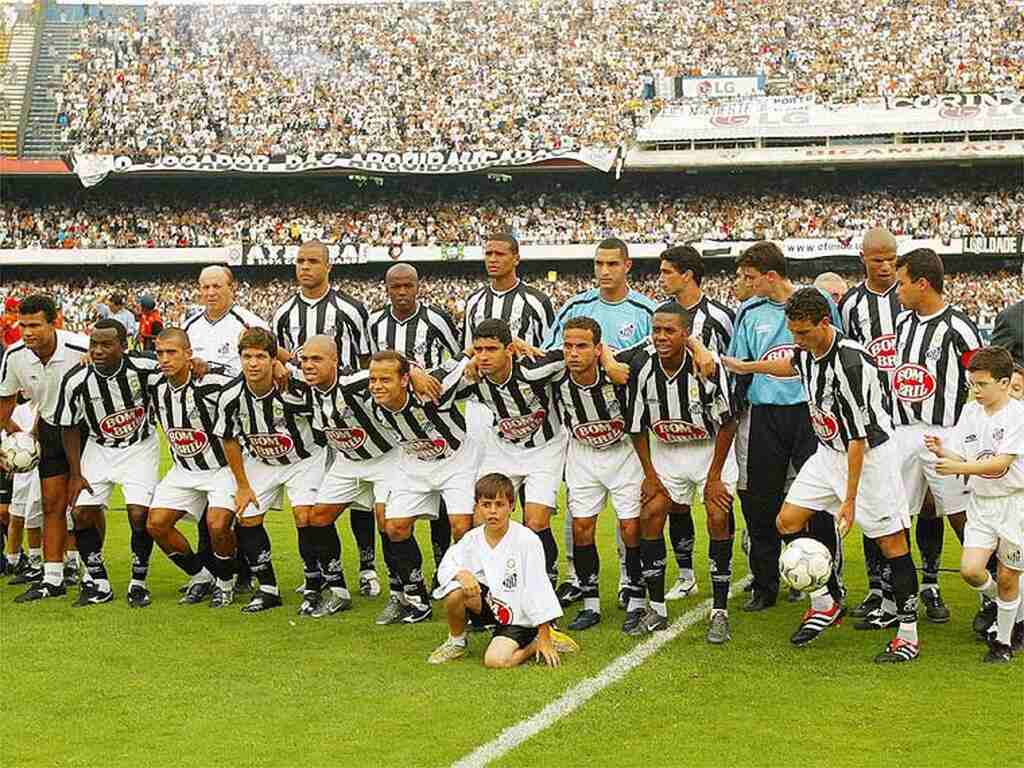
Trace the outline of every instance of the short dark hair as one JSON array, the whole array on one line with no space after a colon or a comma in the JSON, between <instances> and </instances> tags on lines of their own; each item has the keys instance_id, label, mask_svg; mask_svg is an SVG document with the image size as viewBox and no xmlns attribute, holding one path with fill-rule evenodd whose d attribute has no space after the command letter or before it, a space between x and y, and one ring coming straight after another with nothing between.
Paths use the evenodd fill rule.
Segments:
<instances>
[{"instance_id":1,"label":"short dark hair","mask_svg":"<svg viewBox=\"0 0 1024 768\"><path fill-rule=\"evenodd\" d=\"M660 254L660 260L671 264L681 274L691 270L696 284L700 286L704 273L704 264L700 252L694 247L690 245L683 245L670 247Z\"/></svg>"},{"instance_id":2,"label":"short dark hair","mask_svg":"<svg viewBox=\"0 0 1024 768\"><path fill-rule=\"evenodd\" d=\"M679 317L683 327L684 331L688 333L692 327L692 317L690 312L678 302L674 300L670 300L658 306L655 310L655 314L670 314Z\"/></svg>"},{"instance_id":3,"label":"short dark hair","mask_svg":"<svg viewBox=\"0 0 1024 768\"><path fill-rule=\"evenodd\" d=\"M171 326L163 329L157 337L155 341L161 341L166 342L173 341L177 341L181 343L183 349L191 350L191 345L190 340L186 332L182 328Z\"/></svg>"},{"instance_id":4,"label":"short dark hair","mask_svg":"<svg viewBox=\"0 0 1024 768\"><path fill-rule=\"evenodd\" d=\"M110 296L110 300L111 304L120 305L124 305L124 296L119 293L115 293Z\"/></svg>"},{"instance_id":5,"label":"short dark hair","mask_svg":"<svg viewBox=\"0 0 1024 768\"><path fill-rule=\"evenodd\" d=\"M780 248L772 241L759 241L748 248L737 258L736 267L747 266L753 267L763 274L772 270L782 277L786 277L786 263L784 255Z\"/></svg>"},{"instance_id":6,"label":"short dark hair","mask_svg":"<svg viewBox=\"0 0 1024 768\"><path fill-rule=\"evenodd\" d=\"M511 233L505 232L497 232L486 235L485 242L492 242L490 241L503 242L509 244L514 254L519 254L519 245L518 241Z\"/></svg>"},{"instance_id":7,"label":"short dark hair","mask_svg":"<svg viewBox=\"0 0 1024 768\"><path fill-rule=\"evenodd\" d=\"M48 323L53 324L56 320L58 314L56 304L54 300L51 296L44 294L32 294L21 301L20 312L21 316L43 313Z\"/></svg>"},{"instance_id":8,"label":"short dark hair","mask_svg":"<svg viewBox=\"0 0 1024 768\"><path fill-rule=\"evenodd\" d=\"M106 330L111 329L115 331L122 348L127 347L127 333L123 324L119 321L113 318L108 318L99 319L92 327L92 331L101 330Z\"/></svg>"},{"instance_id":9,"label":"short dark hair","mask_svg":"<svg viewBox=\"0 0 1024 768\"><path fill-rule=\"evenodd\" d=\"M238 344L238 350L240 355L245 349L254 349L266 352L272 359L276 358L277 352L277 341L273 334L269 331L263 328L257 327L246 329L241 335Z\"/></svg>"},{"instance_id":10,"label":"short dark hair","mask_svg":"<svg viewBox=\"0 0 1024 768\"><path fill-rule=\"evenodd\" d=\"M1024 378L1024 365L1015 364L1013 368L1013 373L1020 375Z\"/></svg>"},{"instance_id":11,"label":"short dark hair","mask_svg":"<svg viewBox=\"0 0 1024 768\"><path fill-rule=\"evenodd\" d=\"M933 250L929 248L920 248L910 251L897 259L897 269L905 268L912 282L923 277L936 293L942 294L944 289L944 266L940 256Z\"/></svg>"},{"instance_id":12,"label":"short dark hair","mask_svg":"<svg viewBox=\"0 0 1024 768\"><path fill-rule=\"evenodd\" d=\"M476 481L474 488L474 501L478 502L483 499L494 499L502 496L506 497L511 505L515 506L515 488L510 478L503 474L494 472L483 476Z\"/></svg>"},{"instance_id":13,"label":"short dark hair","mask_svg":"<svg viewBox=\"0 0 1024 768\"><path fill-rule=\"evenodd\" d=\"M1009 351L1005 348L1000 346L990 346L978 349L973 354L968 365L968 371L975 372L989 372L995 380L1011 378L1014 370L1014 363Z\"/></svg>"},{"instance_id":14,"label":"short dark hair","mask_svg":"<svg viewBox=\"0 0 1024 768\"><path fill-rule=\"evenodd\" d=\"M623 240L613 237L602 239L597 246L596 251L605 250L617 250L624 260L629 259L628 246Z\"/></svg>"},{"instance_id":15,"label":"short dark hair","mask_svg":"<svg viewBox=\"0 0 1024 768\"><path fill-rule=\"evenodd\" d=\"M806 287L795 291L786 303L784 309L785 315L788 320L799 321L808 321L815 325L819 324L823 319L831 316L828 298L816 287Z\"/></svg>"},{"instance_id":16,"label":"short dark hair","mask_svg":"<svg viewBox=\"0 0 1024 768\"><path fill-rule=\"evenodd\" d=\"M397 362L400 376L409 374L411 369L409 360L402 354L394 350L380 350L372 355L371 362Z\"/></svg>"},{"instance_id":17,"label":"short dark hair","mask_svg":"<svg viewBox=\"0 0 1024 768\"><path fill-rule=\"evenodd\" d=\"M512 343L513 338L509 324L503 320L494 318L484 320L477 325L473 332L474 339L481 338L495 339L506 346Z\"/></svg>"},{"instance_id":18,"label":"short dark hair","mask_svg":"<svg viewBox=\"0 0 1024 768\"><path fill-rule=\"evenodd\" d=\"M591 332L594 345L601 344L602 332L600 325L591 317L580 316L571 318L567 321L563 330L563 337L565 332L571 329L583 330L587 330Z\"/></svg>"}]
</instances>

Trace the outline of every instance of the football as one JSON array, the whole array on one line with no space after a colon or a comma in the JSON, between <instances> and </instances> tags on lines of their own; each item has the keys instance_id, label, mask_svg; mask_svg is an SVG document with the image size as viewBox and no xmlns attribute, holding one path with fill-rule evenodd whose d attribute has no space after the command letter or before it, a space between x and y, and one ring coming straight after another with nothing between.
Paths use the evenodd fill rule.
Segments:
<instances>
[{"instance_id":1,"label":"football","mask_svg":"<svg viewBox=\"0 0 1024 768\"><path fill-rule=\"evenodd\" d=\"M805 537L797 539L784 549L779 560L779 572L783 582L794 589L803 592L812 591L826 585L832 571L832 559L828 548L817 540Z\"/></svg>"},{"instance_id":2,"label":"football","mask_svg":"<svg viewBox=\"0 0 1024 768\"><path fill-rule=\"evenodd\" d=\"M11 435L6 435L0 443L0 454L2 454L6 464L16 473L28 472L36 468L39 462L40 452L38 443L30 433L24 432L18 432Z\"/></svg>"}]
</instances>

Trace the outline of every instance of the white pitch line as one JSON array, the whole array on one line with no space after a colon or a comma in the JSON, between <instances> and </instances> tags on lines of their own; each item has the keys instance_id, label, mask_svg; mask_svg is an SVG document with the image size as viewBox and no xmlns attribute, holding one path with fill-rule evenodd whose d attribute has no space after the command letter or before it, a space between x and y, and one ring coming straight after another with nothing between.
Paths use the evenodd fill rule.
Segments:
<instances>
[{"instance_id":1,"label":"white pitch line","mask_svg":"<svg viewBox=\"0 0 1024 768\"><path fill-rule=\"evenodd\" d=\"M493 740L479 747L452 765L452 768L481 768L496 760L574 711L607 687L619 681L663 647L695 624L708 616L713 602L710 597L694 608L678 617L666 630L654 633L651 637L628 652L618 657L597 674L578 683L534 715L506 729ZM743 579L735 582L729 593L730 598L742 589Z\"/></svg>"}]
</instances>

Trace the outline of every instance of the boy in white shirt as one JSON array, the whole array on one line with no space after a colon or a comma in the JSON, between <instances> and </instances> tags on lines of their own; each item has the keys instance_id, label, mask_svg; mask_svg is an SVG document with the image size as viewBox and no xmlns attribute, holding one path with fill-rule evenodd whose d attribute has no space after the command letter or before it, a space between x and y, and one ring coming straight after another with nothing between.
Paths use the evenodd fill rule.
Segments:
<instances>
[{"instance_id":1,"label":"boy in white shirt","mask_svg":"<svg viewBox=\"0 0 1024 768\"><path fill-rule=\"evenodd\" d=\"M1010 662L1014 650L1024 650L1024 615L1020 595L1021 574L1024 569L1024 404L1010 397L1010 383L1013 372L1013 362L1008 352L999 346L977 350L967 367L975 400L965 406L948 447L936 436L925 436L925 442L929 450L938 457L935 467L939 475L967 475L971 494L967 514L960 574L973 589L997 601L997 630L984 661L992 663ZM994 550L998 561L997 582L992 579L985 566Z\"/></svg>"},{"instance_id":2,"label":"boy in white shirt","mask_svg":"<svg viewBox=\"0 0 1024 768\"><path fill-rule=\"evenodd\" d=\"M537 533L510 519L515 502L515 491L511 479L497 472L480 477L475 486L475 517L484 523L469 532L446 552L437 572L439 585L433 596L445 600L450 637L429 656L428 663L439 664L467 656L466 625L467 611L480 617L485 625L495 625L493 636L484 654L484 665L489 668L507 668L517 666L535 657L551 666L559 665L559 654L579 650L575 642L551 625L563 613L547 575L543 547Z\"/></svg>"}]
</instances>

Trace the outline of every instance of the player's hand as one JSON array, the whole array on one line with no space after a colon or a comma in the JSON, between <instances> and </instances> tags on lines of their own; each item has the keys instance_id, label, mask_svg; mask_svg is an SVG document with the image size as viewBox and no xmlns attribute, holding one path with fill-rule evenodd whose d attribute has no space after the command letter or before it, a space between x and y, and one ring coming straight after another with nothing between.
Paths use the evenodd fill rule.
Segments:
<instances>
[{"instance_id":1,"label":"player's hand","mask_svg":"<svg viewBox=\"0 0 1024 768\"><path fill-rule=\"evenodd\" d=\"M88 481L81 474L69 476L67 488L68 507L74 508L77 504L78 498L83 489L92 494L94 493L92 488Z\"/></svg>"},{"instance_id":2,"label":"player's hand","mask_svg":"<svg viewBox=\"0 0 1024 768\"><path fill-rule=\"evenodd\" d=\"M456 577L462 587L465 598L472 600L480 596L481 592L480 585L476 578L470 572L460 572Z\"/></svg>"},{"instance_id":3,"label":"player's hand","mask_svg":"<svg viewBox=\"0 0 1024 768\"><path fill-rule=\"evenodd\" d=\"M84 353L80 355L79 360L80 363L87 366L91 364L91 357L88 353Z\"/></svg>"},{"instance_id":4,"label":"player's hand","mask_svg":"<svg viewBox=\"0 0 1024 768\"><path fill-rule=\"evenodd\" d=\"M471 359L464 367L463 372L463 379L469 383L475 383L480 380L480 376L475 359Z\"/></svg>"},{"instance_id":5,"label":"player's hand","mask_svg":"<svg viewBox=\"0 0 1024 768\"><path fill-rule=\"evenodd\" d=\"M669 499L668 493L657 476L645 476L641 486L641 505L644 506L661 495Z\"/></svg>"},{"instance_id":6,"label":"player's hand","mask_svg":"<svg viewBox=\"0 0 1024 768\"><path fill-rule=\"evenodd\" d=\"M699 376L705 380L713 378L717 365L713 353L701 344L700 345L694 344L692 350L693 359L696 370Z\"/></svg>"},{"instance_id":7,"label":"player's hand","mask_svg":"<svg viewBox=\"0 0 1024 768\"><path fill-rule=\"evenodd\" d=\"M613 384L619 386L626 386L629 381L630 367L624 363L614 360L603 365L608 380Z\"/></svg>"},{"instance_id":8,"label":"player's hand","mask_svg":"<svg viewBox=\"0 0 1024 768\"><path fill-rule=\"evenodd\" d=\"M0 473L7 475L13 474L13 468L7 460L4 453L0 452Z\"/></svg>"},{"instance_id":9,"label":"player's hand","mask_svg":"<svg viewBox=\"0 0 1024 768\"><path fill-rule=\"evenodd\" d=\"M940 457L935 463L935 468L937 473L942 476L948 476L961 474L963 469L960 461L944 457Z\"/></svg>"},{"instance_id":10,"label":"player's hand","mask_svg":"<svg viewBox=\"0 0 1024 768\"><path fill-rule=\"evenodd\" d=\"M542 356L545 352L516 337L512 342L513 352L517 357L526 357L534 361L537 357Z\"/></svg>"},{"instance_id":11,"label":"player's hand","mask_svg":"<svg viewBox=\"0 0 1024 768\"><path fill-rule=\"evenodd\" d=\"M722 356L720 359L723 366L730 372L741 375L750 373L749 367L750 363L747 361L741 360L737 358L726 356Z\"/></svg>"},{"instance_id":12,"label":"player's hand","mask_svg":"<svg viewBox=\"0 0 1024 768\"><path fill-rule=\"evenodd\" d=\"M539 634L536 643L535 660L539 662L542 661L550 667L555 667L559 666L560 662L559 654L555 648L549 634Z\"/></svg>"},{"instance_id":13,"label":"player's hand","mask_svg":"<svg viewBox=\"0 0 1024 768\"><path fill-rule=\"evenodd\" d=\"M250 505L259 511L259 504L258 499L253 490L250 486L242 486L237 489L235 496L235 507L237 516L241 517L245 511Z\"/></svg>"},{"instance_id":14,"label":"player's hand","mask_svg":"<svg viewBox=\"0 0 1024 768\"><path fill-rule=\"evenodd\" d=\"M274 382L278 390L283 392L287 390L290 383L291 375L286 366L276 359L273 364L273 376Z\"/></svg>"},{"instance_id":15,"label":"player's hand","mask_svg":"<svg viewBox=\"0 0 1024 768\"><path fill-rule=\"evenodd\" d=\"M928 450L937 457L942 458L944 457L944 453L941 436L933 435L924 435L924 441L925 445Z\"/></svg>"},{"instance_id":16,"label":"player's hand","mask_svg":"<svg viewBox=\"0 0 1024 768\"><path fill-rule=\"evenodd\" d=\"M843 502L839 510L837 517L837 523L840 535L843 539L852 528L855 518L855 499L851 498Z\"/></svg>"},{"instance_id":17,"label":"player's hand","mask_svg":"<svg viewBox=\"0 0 1024 768\"><path fill-rule=\"evenodd\" d=\"M204 360L193 357L191 361L191 369L193 377L197 380L201 380L209 371L209 364Z\"/></svg>"},{"instance_id":18,"label":"player's hand","mask_svg":"<svg viewBox=\"0 0 1024 768\"><path fill-rule=\"evenodd\" d=\"M436 404L440 399L442 390L440 382L433 376L418 366L411 366L410 379L414 392L422 399Z\"/></svg>"},{"instance_id":19,"label":"player's hand","mask_svg":"<svg viewBox=\"0 0 1024 768\"><path fill-rule=\"evenodd\" d=\"M703 499L706 507L715 509L726 513L732 510L733 506L733 497L727 486L719 479L708 479L705 484L703 495Z\"/></svg>"}]
</instances>

